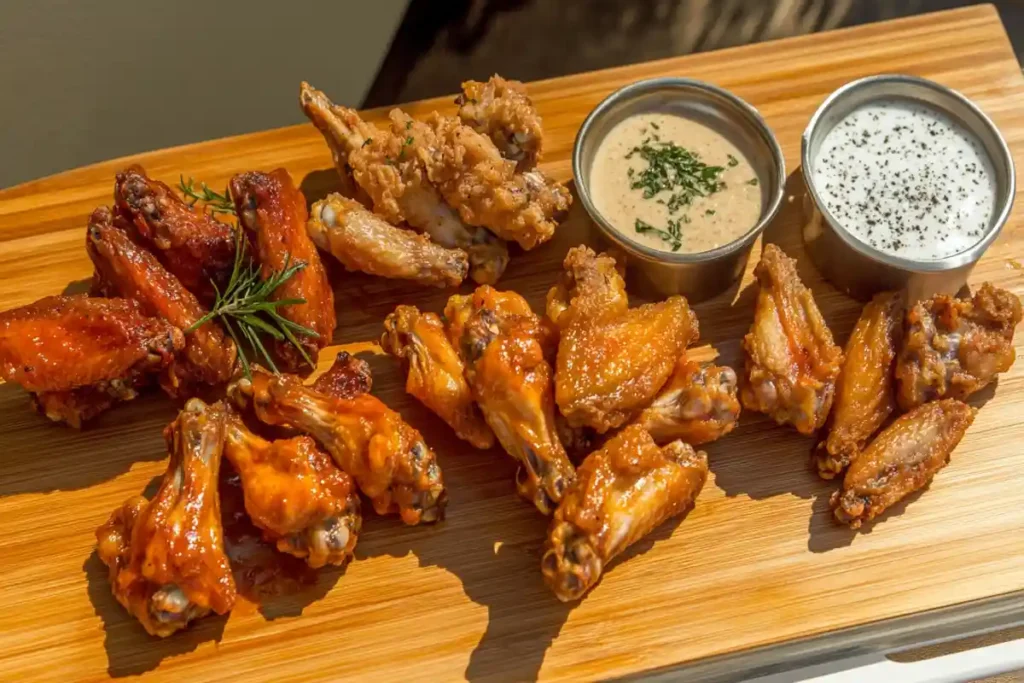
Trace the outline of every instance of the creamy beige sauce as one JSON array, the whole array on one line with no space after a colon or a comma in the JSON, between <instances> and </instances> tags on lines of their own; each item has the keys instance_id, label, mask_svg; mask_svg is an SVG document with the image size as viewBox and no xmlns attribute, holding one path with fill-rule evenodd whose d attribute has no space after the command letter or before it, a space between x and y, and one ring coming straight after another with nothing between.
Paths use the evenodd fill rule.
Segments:
<instances>
[{"instance_id":1,"label":"creamy beige sauce","mask_svg":"<svg viewBox=\"0 0 1024 683\"><path fill-rule=\"evenodd\" d=\"M590 194L598 211L615 229L633 240L658 250L680 253L702 252L730 243L748 232L759 220L762 208L762 189L760 180L748 160L736 146L723 136L700 122L672 114L655 112L634 115L618 123L600 143L591 169L589 181ZM700 161L709 166L723 168L717 179L725 185L705 196L693 196L690 205L676 206L674 211L668 206L674 191L665 189L646 199L644 189L631 187L650 164L637 153L627 158L633 149L646 142L657 149L659 143L673 143L696 155ZM637 231L637 220L655 230Z\"/></svg>"}]
</instances>

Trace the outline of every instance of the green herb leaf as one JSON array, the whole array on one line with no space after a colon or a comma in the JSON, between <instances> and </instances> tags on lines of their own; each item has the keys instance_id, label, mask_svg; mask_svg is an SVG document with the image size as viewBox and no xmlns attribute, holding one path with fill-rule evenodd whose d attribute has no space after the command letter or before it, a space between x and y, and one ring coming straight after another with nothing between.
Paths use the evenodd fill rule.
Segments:
<instances>
[{"instance_id":1,"label":"green herb leaf","mask_svg":"<svg viewBox=\"0 0 1024 683\"><path fill-rule=\"evenodd\" d=\"M200 182L200 189L196 190L194 186L194 179L190 176L187 182L180 174L178 188L182 193L189 206L194 206L201 201L211 214L237 214L228 189L222 194L216 192L209 188L205 182Z\"/></svg>"},{"instance_id":2,"label":"green herb leaf","mask_svg":"<svg viewBox=\"0 0 1024 683\"><path fill-rule=\"evenodd\" d=\"M734 167L739 164L739 160L731 154L728 154L727 157L728 161L727 162L728 167Z\"/></svg>"},{"instance_id":3,"label":"green herb leaf","mask_svg":"<svg viewBox=\"0 0 1024 683\"><path fill-rule=\"evenodd\" d=\"M759 185L759 181L757 177L750 179L746 184L757 187Z\"/></svg>"}]
</instances>

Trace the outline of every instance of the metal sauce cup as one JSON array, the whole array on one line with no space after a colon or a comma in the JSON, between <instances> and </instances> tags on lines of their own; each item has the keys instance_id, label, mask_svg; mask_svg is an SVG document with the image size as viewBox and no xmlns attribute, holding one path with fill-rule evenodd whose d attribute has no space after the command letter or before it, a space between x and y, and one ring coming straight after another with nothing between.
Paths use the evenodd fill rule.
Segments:
<instances>
[{"instance_id":1,"label":"metal sauce cup","mask_svg":"<svg viewBox=\"0 0 1024 683\"><path fill-rule=\"evenodd\" d=\"M709 298L729 288L742 274L754 242L778 212L783 197L786 176L784 158L776 138L756 109L728 91L697 80L667 77L639 81L614 92L598 105L585 120L576 137L573 155L573 170L579 197L604 238L625 253L630 274L641 291L660 296L683 294L693 302ZM616 230L597 210L590 196L589 182L592 165L601 142L614 126L630 116L651 111L665 112L698 121L727 138L741 150L750 162L762 188L762 207L759 221L745 234L733 242L705 252L686 254L659 251L643 244Z\"/></svg>"},{"instance_id":2,"label":"metal sauce cup","mask_svg":"<svg viewBox=\"0 0 1024 683\"><path fill-rule=\"evenodd\" d=\"M1015 175L1014 164L1005 140L992 122L975 104L959 93L935 82L907 75L879 75L854 81L840 88L827 98L811 119L802 139L802 173L807 191L803 199L805 218L803 233L808 252L822 275L840 289L857 298L865 300L876 292L888 290L905 290L911 302L939 293L954 294L961 289L974 265L999 234L1012 209L1015 193ZM937 260L914 260L884 253L850 233L829 211L818 194L814 179L814 162L823 139L841 120L858 107L876 100L896 98L919 103L948 116L976 137L990 161L996 177L996 206L986 232L979 242L962 252Z\"/></svg>"}]
</instances>

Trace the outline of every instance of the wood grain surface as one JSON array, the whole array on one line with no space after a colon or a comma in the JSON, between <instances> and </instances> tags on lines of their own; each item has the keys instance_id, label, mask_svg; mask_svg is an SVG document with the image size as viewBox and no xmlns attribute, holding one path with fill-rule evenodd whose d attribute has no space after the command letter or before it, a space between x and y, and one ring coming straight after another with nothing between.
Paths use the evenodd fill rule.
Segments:
<instances>
[{"instance_id":1,"label":"wood grain surface","mask_svg":"<svg viewBox=\"0 0 1024 683\"><path fill-rule=\"evenodd\" d=\"M560 605L542 583L538 563L547 522L513 492L513 464L502 452L475 452L403 392L403 380L391 360L373 351L383 317L400 302L440 311L447 294L333 269L340 318L336 341L367 356L375 372L374 393L402 412L437 449L450 491L449 519L439 527L404 528L396 519L368 518L354 561L347 569L322 571L315 586L256 605L243 603L227 618L207 618L189 631L162 641L148 637L112 598L104 569L93 552L94 530L123 499L144 490L166 465L160 432L176 408L158 393L110 412L82 433L50 424L32 411L18 386L0 388L0 679L90 680L139 674L166 680L501 679L614 677L961 602L1024 589L1024 362L973 402L982 408L974 426L930 488L858 535L831 524L826 504L832 488L806 468L811 441L748 412L735 433L708 448L713 477L682 524L668 524L610 568L600 585L577 606ZM637 79L663 75L693 76L726 87L757 106L779 137L791 171L798 168L800 135L813 111L831 91L854 78L885 71L925 76L964 92L997 122L1019 162L1024 145L1024 80L994 8L976 8L546 81L530 85L547 132L545 170L568 181L572 140L586 113L613 89ZM83 246L86 218L96 205L110 202L114 172L133 160L170 183L182 172L221 187L233 172L285 166L313 201L336 184L327 147L311 124L139 155L72 171L0 192L0 309L23 304L74 285L92 272ZM554 241L528 254L516 253L502 285L527 295L538 309L568 247L589 239L590 226L578 204ZM800 250L798 202L790 201L766 236L800 259L801 270L839 340L846 340L859 306L824 283ZM753 313L749 271L739 287L697 307L703 337L733 363ZM971 277L1022 293L1020 210ZM414 115L453 107L446 99L408 105ZM297 98L294 92L266 92L267 97Z\"/></svg>"}]
</instances>

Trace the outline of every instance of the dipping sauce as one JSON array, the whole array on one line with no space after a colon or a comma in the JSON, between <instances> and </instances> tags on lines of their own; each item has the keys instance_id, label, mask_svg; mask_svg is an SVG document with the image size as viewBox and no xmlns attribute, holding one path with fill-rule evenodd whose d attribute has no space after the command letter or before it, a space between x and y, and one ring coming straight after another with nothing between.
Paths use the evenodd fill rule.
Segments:
<instances>
[{"instance_id":1,"label":"dipping sauce","mask_svg":"<svg viewBox=\"0 0 1024 683\"><path fill-rule=\"evenodd\" d=\"M893 98L864 105L848 114L825 137L814 160L813 179L821 199L841 226L864 242L885 253L918 260L937 260L962 252L981 240L990 226L996 203L996 177L991 163L977 139L952 118L917 102Z\"/></svg>"},{"instance_id":2,"label":"dipping sauce","mask_svg":"<svg viewBox=\"0 0 1024 683\"><path fill-rule=\"evenodd\" d=\"M598 211L618 232L649 247L667 252L694 253L710 250L734 241L752 229L760 219L763 202L759 178L742 152L725 137L698 121L666 113L644 113L632 116L618 123L601 142L595 154L589 180L591 195Z\"/></svg>"}]
</instances>

